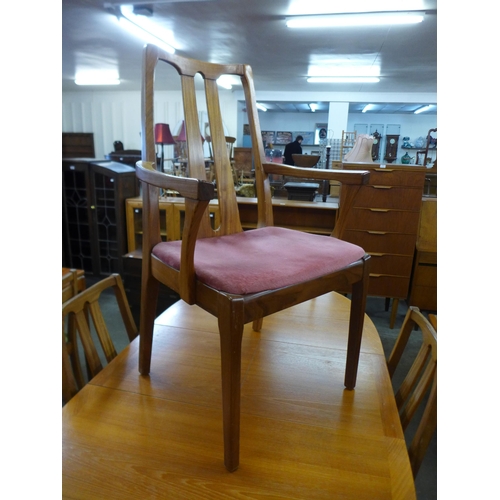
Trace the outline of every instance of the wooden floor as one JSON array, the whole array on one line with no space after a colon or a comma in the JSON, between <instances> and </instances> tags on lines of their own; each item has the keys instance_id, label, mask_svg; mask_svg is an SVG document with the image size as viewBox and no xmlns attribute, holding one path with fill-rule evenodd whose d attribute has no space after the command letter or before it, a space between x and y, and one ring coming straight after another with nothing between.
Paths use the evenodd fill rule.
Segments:
<instances>
[{"instance_id":1,"label":"wooden floor","mask_svg":"<svg viewBox=\"0 0 500 500\"><path fill-rule=\"evenodd\" d=\"M252 332L250 324L246 326L243 340L240 469L230 474L223 467L219 340L216 320L205 312L181 302L173 306L157 319L150 378L137 375L137 340L113 361L113 369L103 371L63 409L63 498L142 499L151 498L188 499L368 499L415 498L409 466L379 337L370 319L366 316L357 386L354 391L346 391L343 384L349 301L338 294L330 294L264 319L262 333ZM341 313L332 321L332 309Z\"/></svg>"}]
</instances>

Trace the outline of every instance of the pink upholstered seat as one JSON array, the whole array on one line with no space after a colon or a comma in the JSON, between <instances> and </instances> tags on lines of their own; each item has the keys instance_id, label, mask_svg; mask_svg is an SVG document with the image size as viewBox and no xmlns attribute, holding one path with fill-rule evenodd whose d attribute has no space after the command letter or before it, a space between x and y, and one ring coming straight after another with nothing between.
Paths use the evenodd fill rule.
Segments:
<instances>
[{"instance_id":1,"label":"pink upholstered seat","mask_svg":"<svg viewBox=\"0 0 500 500\"><path fill-rule=\"evenodd\" d=\"M310 234L278 227L269 227L238 233L217 238L206 238L197 240L194 259L197 279L214 288L228 293L244 295L279 288L314 279L339 270L361 259L365 253L361 247L335 238ZM181 241L158 243L151 252L164 263L178 270L180 266Z\"/></svg>"}]
</instances>

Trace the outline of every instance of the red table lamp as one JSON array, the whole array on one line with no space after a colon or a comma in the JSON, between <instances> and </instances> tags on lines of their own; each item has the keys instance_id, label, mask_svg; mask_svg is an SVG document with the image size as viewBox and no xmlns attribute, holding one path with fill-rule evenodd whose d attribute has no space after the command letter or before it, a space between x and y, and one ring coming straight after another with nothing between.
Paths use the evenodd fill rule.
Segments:
<instances>
[{"instance_id":1,"label":"red table lamp","mask_svg":"<svg viewBox=\"0 0 500 500\"><path fill-rule=\"evenodd\" d=\"M171 133L169 125L164 123L156 123L155 126L155 143L161 145L161 159L160 168L163 173L164 171L164 145L172 145L176 143Z\"/></svg>"}]
</instances>

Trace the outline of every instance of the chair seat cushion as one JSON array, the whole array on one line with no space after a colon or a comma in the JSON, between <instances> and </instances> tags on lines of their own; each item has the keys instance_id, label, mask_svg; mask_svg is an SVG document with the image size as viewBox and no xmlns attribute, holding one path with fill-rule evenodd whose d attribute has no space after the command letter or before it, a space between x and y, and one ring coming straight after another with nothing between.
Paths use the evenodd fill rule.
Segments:
<instances>
[{"instance_id":1,"label":"chair seat cushion","mask_svg":"<svg viewBox=\"0 0 500 500\"><path fill-rule=\"evenodd\" d=\"M361 247L332 237L318 235L277 227L267 227L224 236L197 240L194 259L197 279L218 290L233 294L243 295L276 289L308 281L339 270L353 263L363 257L365 253ZM166 264L178 270L180 266L180 255L181 241L161 242L153 248L152 254Z\"/></svg>"}]
</instances>

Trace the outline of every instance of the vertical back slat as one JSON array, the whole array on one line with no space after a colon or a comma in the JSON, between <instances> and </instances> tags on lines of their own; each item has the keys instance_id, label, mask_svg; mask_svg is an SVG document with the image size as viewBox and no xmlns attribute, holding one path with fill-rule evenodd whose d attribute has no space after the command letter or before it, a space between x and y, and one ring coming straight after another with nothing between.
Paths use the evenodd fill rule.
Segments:
<instances>
[{"instance_id":1,"label":"vertical back slat","mask_svg":"<svg viewBox=\"0 0 500 500\"><path fill-rule=\"evenodd\" d=\"M219 235L229 234L242 231L234 186L234 182L227 147L226 138L224 132L220 106L219 93L216 81L208 78L205 81L207 108L210 125L213 157L215 174L217 185L217 192L219 201L220 219L221 222L219 231Z\"/></svg>"}]
</instances>

